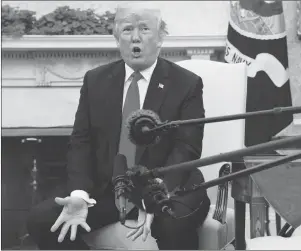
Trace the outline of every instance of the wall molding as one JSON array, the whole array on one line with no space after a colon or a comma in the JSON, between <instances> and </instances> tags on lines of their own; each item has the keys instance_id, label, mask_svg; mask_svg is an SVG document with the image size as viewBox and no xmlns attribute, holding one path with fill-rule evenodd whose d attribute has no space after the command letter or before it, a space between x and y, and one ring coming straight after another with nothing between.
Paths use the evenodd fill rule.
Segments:
<instances>
[{"instance_id":1,"label":"wall molding","mask_svg":"<svg viewBox=\"0 0 301 251\"><path fill-rule=\"evenodd\" d=\"M214 49L208 48L210 49L206 48L189 48L191 49L187 49L187 54L190 55L210 55L214 53Z\"/></svg>"},{"instance_id":2,"label":"wall molding","mask_svg":"<svg viewBox=\"0 0 301 251\"><path fill-rule=\"evenodd\" d=\"M5 59L24 59L29 60L27 59L48 58L60 58L85 58L89 59L94 58L107 58L118 57L119 53L116 51L83 51L85 50L79 51L70 51L66 49L67 50L61 51L57 50L33 51L26 51L20 50L8 51L4 50L2 53L2 57Z\"/></svg>"},{"instance_id":3,"label":"wall molding","mask_svg":"<svg viewBox=\"0 0 301 251\"><path fill-rule=\"evenodd\" d=\"M120 58L120 54L118 50L114 51L113 50L109 51L104 50L102 51L85 51L83 50L79 51L71 50L73 51L67 50L61 51L57 50L33 51L2 51L2 59L16 59L18 60L23 59L27 60L44 59L53 59L51 58L60 59L72 58L89 59L93 59L104 58L107 60L113 59ZM194 54L189 52L191 51L184 48L176 48L172 50L162 50L159 56L166 57L181 57L190 56ZM199 48L198 51L203 50L203 54L207 54L208 49L203 49ZM213 52L209 54L211 54L214 52L214 48L209 50Z\"/></svg>"},{"instance_id":4,"label":"wall molding","mask_svg":"<svg viewBox=\"0 0 301 251\"><path fill-rule=\"evenodd\" d=\"M75 50L81 49L86 51L103 49L110 50L117 50L117 46L114 37L110 35L64 35L54 36L32 35L28 35L18 38L2 37L2 51L30 51L53 50L63 49L66 50ZM199 48L224 48L225 46L226 36L220 36L210 35L208 36L167 36L163 44L162 49Z\"/></svg>"},{"instance_id":5,"label":"wall molding","mask_svg":"<svg viewBox=\"0 0 301 251\"><path fill-rule=\"evenodd\" d=\"M187 51L187 55L192 59L199 59L210 60L212 55L215 53L215 50L211 48L189 48L185 51Z\"/></svg>"},{"instance_id":6,"label":"wall molding","mask_svg":"<svg viewBox=\"0 0 301 251\"><path fill-rule=\"evenodd\" d=\"M81 86L84 75L86 71L108 62L114 61L120 58L120 54L113 36L109 35L69 35L53 36L27 35L20 38L3 37L2 46L2 59L7 60L13 69L18 66L27 65L27 72L30 72L30 79L24 79L24 77L16 77L13 70L6 67L3 72L4 79L2 86L7 88L26 87L60 87ZM174 61L193 58L208 59L216 52L224 50L226 38L225 36L167 36L160 52L160 56Z\"/></svg>"}]
</instances>

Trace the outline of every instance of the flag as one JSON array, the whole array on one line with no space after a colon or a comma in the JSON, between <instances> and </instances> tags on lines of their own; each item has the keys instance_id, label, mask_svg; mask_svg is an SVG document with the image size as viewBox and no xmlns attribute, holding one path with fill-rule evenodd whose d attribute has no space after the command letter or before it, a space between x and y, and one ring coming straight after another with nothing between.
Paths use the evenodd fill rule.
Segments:
<instances>
[{"instance_id":1,"label":"flag","mask_svg":"<svg viewBox=\"0 0 301 251\"><path fill-rule=\"evenodd\" d=\"M284 15L281 1L247 0L241 0L239 1L230 1L230 16L226 42L225 57L225 61L229 63L238 63L245 62L247 66L247 87L246 112L250 112L271 109L278 107L292 106L292 102L288 70L288 65L287 42ZM264 116L249 118L245 120L245 146L249 146L270 141L275 136L293 121L293 115L284 114L286 115L274 116Z\"/></svg>"}]
</instances>

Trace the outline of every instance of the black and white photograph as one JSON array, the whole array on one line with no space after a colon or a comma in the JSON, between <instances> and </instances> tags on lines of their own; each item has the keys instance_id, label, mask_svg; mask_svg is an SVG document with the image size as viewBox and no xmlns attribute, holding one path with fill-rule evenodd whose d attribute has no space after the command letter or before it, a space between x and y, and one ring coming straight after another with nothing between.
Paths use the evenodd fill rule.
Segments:
<instances>
[{"instance_id":1,"label":"black and white photograph","mask_svg":"<svg viewBox=\"0 0 301 251\"><path fill-rule=\"evenodd\" d=\"M301 0L289 1L279 0L173 1L1 1L1 250L301 250Z\"/></svg>"}]
</instances>

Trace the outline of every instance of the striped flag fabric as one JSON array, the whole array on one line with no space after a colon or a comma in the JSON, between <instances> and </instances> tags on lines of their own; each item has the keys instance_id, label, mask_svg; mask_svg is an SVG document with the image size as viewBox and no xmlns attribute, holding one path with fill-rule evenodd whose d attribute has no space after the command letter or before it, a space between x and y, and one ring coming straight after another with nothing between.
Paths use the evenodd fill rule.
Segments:
<instances>
[{"instance_id":1,"label":"striped flag fabric","mask_svg":"<svg viewBox=\"0 0 301 251\"><path fill-rule=\"evenodd\" d=\"M248 74L247 87L246 112L250 112L271 109L278 107L292 106L292 102L288 69L288 63L287 42L285 24L282 2L278 0L276 1L252 0L241 0L239 1L230 1L230 16L226 42L225 57L225 61L229 63L238 63L245 62L247 65L247 72ZM290 125L293 120L293 115L287 115L275 116L255 117L246 119L245 124L245 146L250 146L270 141L275 136L286 127Z\"/></svg>"}]
</instances>

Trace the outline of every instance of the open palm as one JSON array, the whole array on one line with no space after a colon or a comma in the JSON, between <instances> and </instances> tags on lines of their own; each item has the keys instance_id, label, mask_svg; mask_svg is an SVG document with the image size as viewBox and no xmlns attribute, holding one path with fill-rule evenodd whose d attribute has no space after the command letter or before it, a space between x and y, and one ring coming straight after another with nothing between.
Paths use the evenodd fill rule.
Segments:
<instances>
[{"instance_id":1,"label":"open palm","mask_svg":"<svg viewBox=\"0 0 301 251\"><path fill-rule=\"evenodd\" d=\"M86 202L82 199L77 197L68 197L64 198L55 198L55 202L60 205L63 206L63 210L54 224L51 228L51 232L54 232L64 223L57 241L61 243L64 239L70 227L71 229L70 240L75 240L77 232L77 229L79 225L84 228L88 232L90 232L90 228L86 222L86 220L88 213L88 206Z\"/></svg>"}]
</instances>

